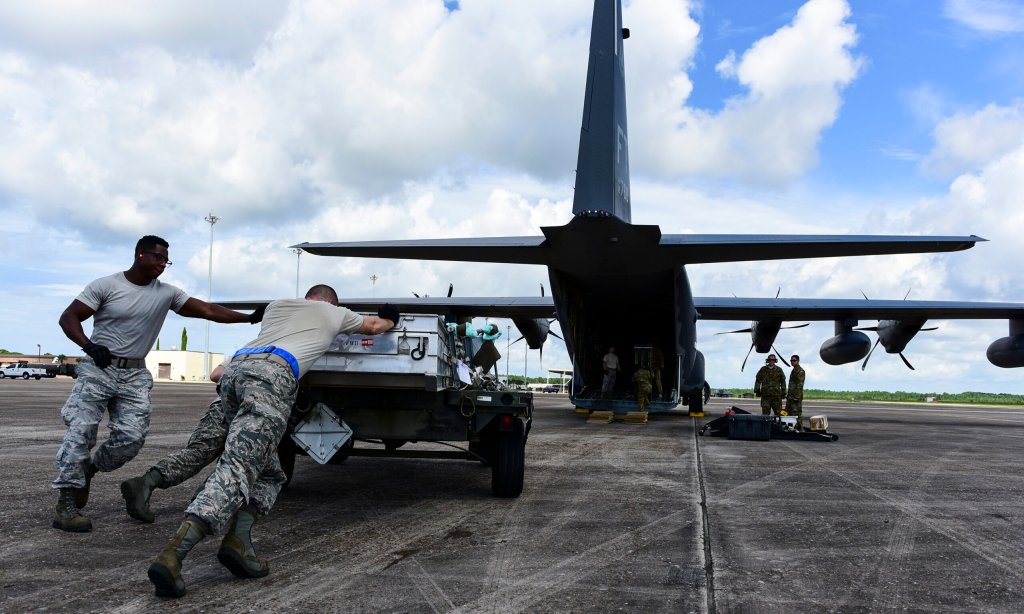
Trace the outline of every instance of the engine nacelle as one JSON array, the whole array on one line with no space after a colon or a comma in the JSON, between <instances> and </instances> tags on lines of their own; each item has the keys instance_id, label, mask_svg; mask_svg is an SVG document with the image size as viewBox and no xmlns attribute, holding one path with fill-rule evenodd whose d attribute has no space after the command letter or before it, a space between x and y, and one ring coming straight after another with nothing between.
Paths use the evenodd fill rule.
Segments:
<instances>
[{"instance_id":1,"label":"engine nacelle","mask_svg":"<svg viewBox=\"0 0 1024 614\"><path fill-rule=\"evenodd\" d=\"M907 345L922 328L926 321L923 317L919 319L887 320L881 320L876 328L880 343L888 354L897 354L905 350Z\"/></svg>"},{"instance_id":2,"label":"engine nacelle","mask_svg":"<svg viewBox=\"0 0 1024 614\"><path fill-rule=\"evenodd\" d=\"M841 365L861 360L867 355L871 348L871 341L864 332L849 330L838 334L822 343L819 354L824 362L831 365Z\"/></svg>"},{"instance_id":3,"label":"engine nacelle","mask_svg":"<svg viewBox=\"0 0 1024 614\"><path fill-rule=\"evenodd\" d=\"M1001 338L995 341L987 348L986 355L990 363L998 367L1005 368L1011 368L1024 367L1024 335L1015 335Z\"/></svg>"},{"instance_id":4,"label":"engine nacelle","mask_svg":"<svg viewBox=\"0 0 1024 614\"><path fill-rule=\"evenodd\" d=\"M1015 368L1024 366L1024 320L1012 318L1009 322L1009 336L995 340L987 349L986 354L990 363L1001 368Z\"/></svg>"},{"instance_id":5,"label":"engine nacelle","mask_svg":"<svg viewBox=\"0 0 1024 614\"><path fill-rule=\"evenodd\" d=\"M548 319L544 318L513 318L513 322L530 349L540 349L546 341L550 331L550 323Z\"/></svg>"},{"instance_id":6,"label":"engine nacelle","mask_svg":"<svg viewBox=\"0 0 1024 614\"><path fill-rule=\"evenodd\" d=\"M752 342L755 348L756 352L762 354L771 351L774 343L781 328L782 324L782 320L762 320L751 322L750 330Z\"/></svg>"}]
</instances>

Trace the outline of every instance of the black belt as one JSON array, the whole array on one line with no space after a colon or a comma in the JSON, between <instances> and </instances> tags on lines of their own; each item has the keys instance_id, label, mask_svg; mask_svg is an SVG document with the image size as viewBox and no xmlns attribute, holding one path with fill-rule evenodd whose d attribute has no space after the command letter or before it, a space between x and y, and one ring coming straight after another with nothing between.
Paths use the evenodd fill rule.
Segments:
<instances>
[{"instance_id":1,"label":"black belt","mask_svg":"<svg viewBox=\"0 0 1024 614\"><path fill-rule=\"evenodd\" d=\"M115 357L111 356L111 365L120 368L142 368L146 367L145 359L136 359Z\"/></svg>"}]
</instances>

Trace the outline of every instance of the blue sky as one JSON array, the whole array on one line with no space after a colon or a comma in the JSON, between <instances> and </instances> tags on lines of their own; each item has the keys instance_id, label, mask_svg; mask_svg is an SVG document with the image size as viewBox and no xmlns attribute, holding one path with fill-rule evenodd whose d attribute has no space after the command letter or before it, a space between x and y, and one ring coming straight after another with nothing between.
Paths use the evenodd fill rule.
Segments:
<instances>
[{"instance_id":1,"label":"blue sky","mask_svg":"<svg viewBox=\"0 0 1024 614\"><path fill-rule=\"evenodd\" d=\"M210 211L223 218L214 228L214 299L293 297L297 259L287 246L305 241L537 234L537 227L568 222L592 8L587 0L494 2L433 0L156 2L144 6L125 0L90 6L42 0L0 5L0 229L9 265L0 279L0 347L27 352L77 353L56 324L61 311L89 280L128 267L135 239L150 232L169 239L174 264L163 279L205 299L210 227L202 219ZM976 234L991 239L968 253L692 267L691 282L698 295L848 297L902 298L1001 301L1024 301L1018 277L1024 184L1024 3L1005 0L878 1L727 1L638 0L624 3L624 23L633 33L625 46L634 222L659 224L665 232ZM1024 392L1021 374L992 367L983 357L987 343L1006 334L1006 322L936 322L940 330L920 335L905 352L918 369L910 373L895 356L873 356L868 370L822 365L816 348L832 334L829 322L781 333L778 348L804 355L810 386L840 389ZM441 294L450 282L465 296L532 295L548 276L538 267L325 259L299 256L300 286L327 281L349 296ZM749 341L716 333L746 324L705 322L699 329L713 387L749 385L752 373L738 370ZM191 348L202 347L204 323L170 316L161 337L163 347L174 345L187 324ZM227 353L251 338L250 327L213 325L210 348ZM565 349L555 339L544 351L544 367L567 367ZM512 347L511 370L522 370L524 349ZM529 358L531 375L542 373L535 351Z\"/></svg>"}]
</instances>

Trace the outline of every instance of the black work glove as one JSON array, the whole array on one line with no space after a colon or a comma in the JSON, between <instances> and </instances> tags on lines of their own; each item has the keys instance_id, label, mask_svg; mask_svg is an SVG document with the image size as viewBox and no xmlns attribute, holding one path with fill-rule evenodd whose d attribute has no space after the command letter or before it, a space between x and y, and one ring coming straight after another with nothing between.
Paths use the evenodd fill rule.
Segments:
<instances>
[{"instance_id":1,"label":"black work glove","mask_svg":"<svg viewBox=\"0 0 1024 614\"><path fill-rule=\"evenodd\" d=\"M397 308L390 304L383 304L378 310L377 317L384 319L390 320L396 324L400 321L401 316Z\"/></svg>"},{"instance_id":2,"label":"black work glove","mask_svg":"<svg viewBox=\"0 0 1024 614\"><path fill-rule=\"evenodd\" d=\"M82 348L94 361L97 367L104 369L112 363L112 356L108 348L105 346L91 342L89 342Z\"/></svg>"},{"instance_id":3,"label":"black work glove","mask_svg":"<svg viewBox=\"0 0 1024 614\"><path fill-rule=\"evenodd\" d=\"M264 314L267 306L268 305L264 304L257 307L249 316L248 320L250 324L255 324L259 323L263 320Z\"/></svg>"}]
</instances>

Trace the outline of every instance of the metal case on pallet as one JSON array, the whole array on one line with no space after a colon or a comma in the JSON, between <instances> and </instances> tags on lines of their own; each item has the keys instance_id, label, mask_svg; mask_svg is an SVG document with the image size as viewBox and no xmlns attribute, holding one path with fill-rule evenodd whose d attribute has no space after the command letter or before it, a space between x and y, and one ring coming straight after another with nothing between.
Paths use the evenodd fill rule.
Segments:
<instances>
[{"instance_id":1,"label":"metal case on pallet","mask_svg":"<svg viewBox=\"0 0 1024 614\"><path fill-rule=\"evenodd\" d=\"M304 382L306 386L327 386L426 390L435 392L455 388L458 384L457 365L454 336L448 330L442 318L433 314L405 314L393 330L378 335L338 334L327 352L311 366Z\"/></svg>"},{"instance_id":2,"label":"metal case on pallet","mask_svg":"<svg viewBox=\"0 0 1024 614\"><path fill-rule=\"evenodd\" d=\"M733 439L763 441L769 441L771 436L771 416L748 414L737 414L728 415L728 438Z\"/></svg>"}]
</instances>

